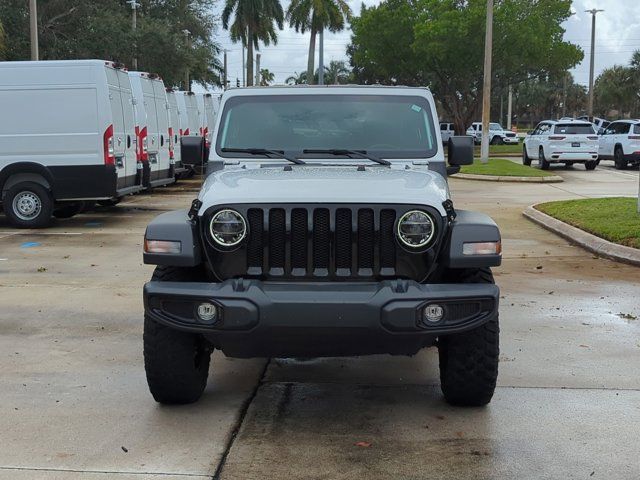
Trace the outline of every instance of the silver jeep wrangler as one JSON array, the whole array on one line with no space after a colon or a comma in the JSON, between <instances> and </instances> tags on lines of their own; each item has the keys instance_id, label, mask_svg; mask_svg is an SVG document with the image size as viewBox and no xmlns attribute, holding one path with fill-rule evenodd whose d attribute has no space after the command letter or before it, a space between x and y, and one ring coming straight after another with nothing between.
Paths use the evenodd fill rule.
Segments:
<instances>
[{"instance_id":1,"label":"silver jeep wrangler","mask_svg":"<svg viewBox=\"0 0 640 480\"><path fill-rule=\"evenodd\" d=\"M146 228L144 262L158 266L144 289L144 357L149 389L160 403L190 403L200 398L206 385L211 353L216 348L231 357L307 357L379 354L412 355L424 347L438 346L442 391L449 404L484 406L494 394L498 368L499 338L498 315L499 292L489 268L501 264L501 238L496 224L484 214L454 208L446 178L473 161L473 139L453 136L448 143L447 166L432 94L425 88L339 86L333 87L274 87L231 90L223 93L205 184L190 209L161 214Z\"/></svg>"}]
</instances>

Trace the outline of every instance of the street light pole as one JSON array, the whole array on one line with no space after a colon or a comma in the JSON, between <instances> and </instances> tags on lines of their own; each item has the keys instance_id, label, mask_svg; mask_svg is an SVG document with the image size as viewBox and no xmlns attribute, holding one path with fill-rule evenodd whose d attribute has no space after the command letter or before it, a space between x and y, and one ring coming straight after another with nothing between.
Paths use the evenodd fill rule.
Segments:
<instances>
[{"instance_id":1,"label":"street light pole","mask_svg":"<svg viewBox=\"0 0 640 480\"><path fill-rule=\"evenodd\" d=\"M319 67L318 74L319 72L318 81L319 86L324 84L324 27L321 27L319 34Z\"/></svg>"},{"instance_id":2,"label":"street light pole","mask_svg":"<svg viewBox=\"0 0 640 480\"><path fill-rule=\"evenodd\" d=\"M30 32L31 54L31 60L35 61L39 60L38 30L37 9L37 0L29 0L30 16Z\"/></svg>"},{"instance_id":3,"label":"street light pole","mask_svg":"<svg viewBox=\"0 0 640 480\"><path fill-rule=\"evenodd\" d=\"M223 86L223 90L226 90L228 87L228 79L227 81L228 73L227 50L227 49L224 49L224 67Z\"/></svg>"},{"instance_id":4,"label":"street light pole","mask_svg":"<svg viewBox=\"0 0 640 480\"><path fill-rule=\"evenodd\" d=\"M486 28L485 41L484 73L483 92L482 125L481 158L481 163L488 163L489 155L489 134L490 112L492 65L492 48L493 26L493 0L487 0Z\"/></svg>"},{"instance_id":5,"label":"street light pole","mask_svg":"<svg viewBox=\"0 0 640 480\"><path fill-rule=\"evenodd\" d=\"M132 31L135 33L137 29L137 8L141 5L135 0L127 0L126 4L127 3L131 5L132 11ZM132 66L134 70L138 70L137 47L134 39L134 54L132 62Z\"/></svg>"},{"instance_id":6,"label":"street light pole","mask_svg":"<svg viewBox=\"0 0 640 480\"><path fill-rule=\"evenodd\" d=\"M591 10L587 10L584 12L592 14L591 50L590 55L590 67L589 86L588 109L588 115L591 122L593 119L594 97L594 70L595 48L595 41L596 19L596 14L605 11L601 9L593 9Z\"/></svg>"},{"instance_id":7,"label":"street light pole","mask_svg":"<svg viewBox=\"0 0 640 480\"><path fill-rule=\"evenodd\" d=\"M184 84L184 90L188 92L191 91L190 80L190 76L189 65L186 65L185 71ZM183 29L183 33L185 36L187 48L190 52L191 48L191 42L190 38L191 36L191 32L187 29Z\"/></svg>"}]
</instances>

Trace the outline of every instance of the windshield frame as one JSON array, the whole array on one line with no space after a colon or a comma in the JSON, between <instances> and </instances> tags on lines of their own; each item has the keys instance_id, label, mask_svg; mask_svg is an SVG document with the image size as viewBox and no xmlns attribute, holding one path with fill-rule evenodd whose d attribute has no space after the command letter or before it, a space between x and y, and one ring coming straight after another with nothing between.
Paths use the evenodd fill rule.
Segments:
<instances>
[{"instance_id":1,"label":"windshield frame","mask_svg":"<svg viewBox=\"0 0 640 480\"><path fill-rule=\"evenodd\" d=\"M373 150L362 147L357 150L365 150L370 154L382 159L395 160L415 160L432 158L437 156L439 151L439 145L436 134L436 124L439 130L439 123L434 118L432 106L427 96L416 94L390 95L382 93L371 94L358 92L354 93L334 94L320 93L312 95L306 94L300 94L240 95L230 97L225 102L219 114L218 128L216 133L215 152L220 159L247 159L247 155L241 153L223 152L222 141L230 109L240 103L245 103L249 100L260 101L271 101L275 98L287 101L294 99L321 101L325 99L335 99L347 97L351 97L357 100L368 100L372 98L387 99L394 101L404 100L408 105L413 104L422 108L426 117L428 133L432 140L432 148L423 150ZM329 156L325 154L317 154L303 153L302 149L286 149L285 154L294 155L300 159L312 159L325 160ZM349 160L361 163L363 159L356 159L347 155L341 156L330 155L331 159L341 161ZM257 161L269 160L264 158L249 158L248 160ZM326 149L335 147L327 144ZM250 148L257 148L263 146L254 146Z\"/></svg>"}]
</instances>

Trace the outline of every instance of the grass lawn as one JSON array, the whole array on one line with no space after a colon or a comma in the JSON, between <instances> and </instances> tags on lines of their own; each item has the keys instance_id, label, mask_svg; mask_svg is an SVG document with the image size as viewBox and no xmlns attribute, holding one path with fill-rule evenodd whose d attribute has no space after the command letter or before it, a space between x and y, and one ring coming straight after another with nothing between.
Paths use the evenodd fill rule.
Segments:
<instances>
[{"instance_id":1,"label":"grass lawn","mask_svg":"<svg viewBox=\"0 0 640 480\"><path fill-rule=\"evenodd\" d=\"M460 173L484 175L505 176L540 177L554 176L554 174L549 172L522 165L506 159L490 159L486 165L476 160L473 165L463 166Z\"/></svg>"},{"instance_id":2,"label":"grass lawn","mask_svg":"<svg viewBox=\"0 0 640 480\"><path fill-rule=\"evenodd\" d=\"M571 225L610 241L623 245L640 249L640 215L637 211L637 198L603 198L601 199L587 199L553 202L541 204L536 207L540 211Z\"/></svg>"},{"instance_id":3,"label":"grass lawn","mask_svg":"<svg viewBox=\"0 0 640 480\"><path fill-rule=\"evenodd\" d=\"M489 148L490 155L509 154L522 154L522 142L518 143L520 144L514 145L490 145ZM478 157L480 154L480 146L475 146L475 152Z\"/></svg>"}]
</instances>

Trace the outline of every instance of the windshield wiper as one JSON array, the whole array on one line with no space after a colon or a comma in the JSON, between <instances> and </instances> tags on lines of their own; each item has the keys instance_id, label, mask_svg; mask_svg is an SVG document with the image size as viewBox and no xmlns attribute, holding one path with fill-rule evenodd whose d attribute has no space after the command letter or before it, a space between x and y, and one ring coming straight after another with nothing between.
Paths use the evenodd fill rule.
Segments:
<instances>
[{"instance_id":1,"label":"windshield wiper","mask_svg":"<svg viewBox=\"0 0 640 480\"><path fill-rule=\"evenodd\" d=\"M389 161L382 159L370 154L368 154L366 150L333 149L332 149L304 149L303 152L305 154L327 154L336 155L355 156L361 158L370 160L385 166L390 166L391 164Z\"/></svg>"},{"instance_id":2,"label":"windshield wiper","mask_svg":"<svg viewBox=\"0 0 640 480\"><path fill-rule=\"evenodd\" d=\"M296 164L301 165L305 164L305 162L299 159L289 155L285 154L284 151L279 150L275 150L260 148L222 148L221 151L228 153L246 153L252 155L262 155L269 156L269 155L284 159Z\"/></svg>"}]
</instances>

